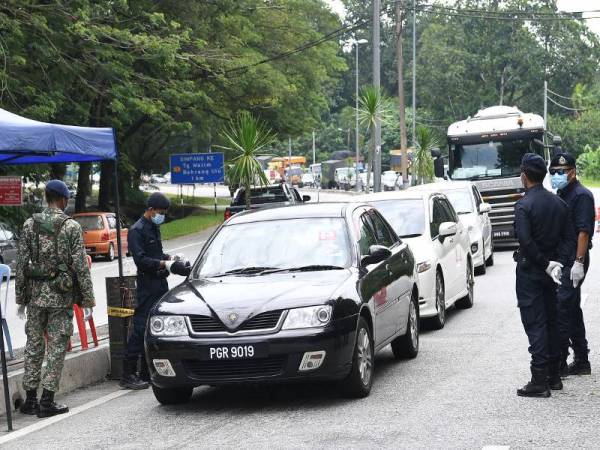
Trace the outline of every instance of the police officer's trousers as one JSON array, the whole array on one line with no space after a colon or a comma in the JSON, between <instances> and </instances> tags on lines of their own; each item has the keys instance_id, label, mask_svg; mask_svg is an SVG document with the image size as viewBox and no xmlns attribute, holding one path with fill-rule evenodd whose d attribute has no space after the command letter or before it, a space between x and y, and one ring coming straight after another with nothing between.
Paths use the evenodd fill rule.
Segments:
<instances>
[{"instance_id":1,"label":"police officer's trousers","mask_svg":"<svg viewBox=\"0 0 600 450\"><path fill-rule=\"evenodd\" d=\"M567 359L569 352L569 346L572 347L576 359L587 360L588 354L588 343L586 337L586 332L581 305L581 288L583 281L582 279L577 288L573 288L573 283L570 277L570 268L566 266L563 270L562 284L557 289L558 330L559 334L559 340L560 356L563 361ZM585 270L586 274L589 266L589 258L586 258Z\"/></svg>"},{"instance_id":2,"label":"police officer's trousers","mask_svg":"<svg viewBox=\"0 0 600 450\"><path fill-rule=\"evenodd\" d=\"M532 369L547 369L549 364L558 362L558 339L556 297L556 284L542 270L535 268L525 268L518 264L516 274L516 292L523 326L528 338Z\"/></svg>"}]
</instances>

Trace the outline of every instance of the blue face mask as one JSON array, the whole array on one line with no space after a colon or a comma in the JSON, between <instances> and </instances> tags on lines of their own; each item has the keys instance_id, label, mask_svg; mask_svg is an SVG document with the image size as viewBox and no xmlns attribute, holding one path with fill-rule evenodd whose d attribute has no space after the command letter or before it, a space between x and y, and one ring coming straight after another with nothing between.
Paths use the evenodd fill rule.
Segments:
<instances>
[{"instance_id":1,"label":"blue face mask","mask_svg":"<svg viewBox=\"0 0 600 450\"><path fill-rule=\"evenodd\" d=\"M568 184L568 176L566 173L561 175L562 174L555 173L555 174L551 176L551 180L552 188L555 189L560 190L567 186Z\"/></svg>"},{"instance_id":2,"label":"blue face mask","mask_svg":"<svg viewBox=\"0 0 600 450\"><path fill-rule=\"evenodd\" d=\"M165 215L161 214L157 214L152 217L152 222L157 225L162 225L160 224L164 223L165 217Z\"/></svg>"}]
</instances>

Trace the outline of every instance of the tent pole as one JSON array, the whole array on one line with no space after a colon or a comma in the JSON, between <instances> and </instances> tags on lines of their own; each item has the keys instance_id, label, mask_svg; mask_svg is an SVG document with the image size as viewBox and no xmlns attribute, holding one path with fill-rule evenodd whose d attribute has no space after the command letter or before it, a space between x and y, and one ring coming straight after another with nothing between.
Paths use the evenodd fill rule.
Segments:
<instances>
[{"instance_id":1,"label":"tent pole","mask_svg":"<svg viewBox=\"0 0 600 450\"><path fill-rule=\"evenodd\" d=\"M3 331L3 327L0 323L0 353L2 369L3 385L6 412L6 416L8 431L13 431L12 418L12 410L8 378L7 364L6 359L4 341ZM0 321L4 320L2 314L1 305L0 308ZM7 288L8 290L8 283Z\"/></svg>"},{"instance_id":2,"label":"tent pole","mask_svg":"<svg viewBox=\"0 0 600 450\"><path fill-rule=\"evenodd\" d=\"M114 161L114 168L113 173L114 177L113 184L115 204L116 224L117 237L119 281L121 288L123 285L123 271L122 246L121 225L120 206L119 189L118 185L119 181L118 172L118 148L116 135L113 128L113 134L116 151L116 157Z\"/></svg>"}]
</instances>

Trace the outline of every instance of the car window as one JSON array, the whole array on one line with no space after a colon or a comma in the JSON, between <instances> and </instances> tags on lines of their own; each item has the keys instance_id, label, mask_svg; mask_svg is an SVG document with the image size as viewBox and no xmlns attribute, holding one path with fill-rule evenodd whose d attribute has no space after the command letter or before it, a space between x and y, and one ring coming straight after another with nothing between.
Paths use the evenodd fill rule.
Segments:
<instances>
[{"instance_id":1,"label":"car window","mask_svg":"<svg viewBox=\"0 0 600 450\"><path fill-rule=\"evenodd\" d=\"M404 199L402 200L390 200L376 201L372 203L389 223L394 229L397 235L401 237L413 237L423 235L425 228L425 213L422 199Z\"/></svg>"},{"instance_id":2,"label":"car window","mask_svg":"<svg viewBox=\"0 0 600 450\"><path fill-rule=\"evenodd\" d=\"M373 231L373 226L371 221L369 218L368 213L361 214L359 225L359 245L361 256L365 256L369 254L369 249L371 245L377 245L377 240L375 235Z\"/></svg>"},{"instance_id":3,"label":"car window","mask_svg":"<svg viewBox=\"0 0 600 450\"><path fill-rule=\"evenodd\" d=\"M439 230L440 224L446 220L446 214L439 198L434 198L432 207L431 230L431 237L434 238L439 235Z\"/></svg>"},{"instance_id":4,"label":"car window","mask_svg":"<svg viewBox=\"0 0 600 450\"><path fill-rule=\"evenodd\" d=\"M458 218L455 210L449 201L445 198L441 198L440 201L444 210L444 222L458 222Z\"/></svg>"},{"instance_id":5,"label":"car window","mask_svg":"<svg viewBox=\"0 0 600 450\"><path fill-rule=\"evenodd\" d=\"M2 226L0 226L0 242L5 242L7 239L7 235L6 237L5 232Z\"/></svg>"},{"instance_id":6,"label":"car window","mask_svg":"<svg viewBox=\"0 0 600 450\"><path fill-rule=\"evenodd\" d=\"M302 199L300 195L297 190L297 189L294 188L290 191L292 191L294 198L296 201L301 203L302 201Z\"/></svg>"},{"instance_id":7,"label":"car window","mask_svg":"<svg viewBox=\"0 0 600 450\"><path fill-rule=\"evenodd\" d=\"M448 199L456 212L456 213L461 214L471 213L474 212L474 206L471 192L467 189L462 189L458 190L450 190L444 193Z\"/></svg>"},{"instance_id":8,"label":"car window","mask_svg":"<svg viewBox=\"0 0 600 450\"><path fill-rule=\"evenodd\" d=\"M387 247L391 247L396 241L396 239L389 229L386 223L376 211L371 211L370 214L374 228L375 233L377 240L379 244Z\"/></svg>"},{"instance_id":9,"label":"car window","mask_svg":"<svg viewBox=\"0 0 600 450\"><path fill-rule=\"evenodd\" d=\"M288 195L286 193L283 186L269 186L262 188L255 188L251 189L251 204L264 204L281 202L285 202L289 201ZM245 192L243 188L238 191L238 193L231 206L241 206L245 205Z\"/></svg>"},{"instance_id":10,"label":"car window","mask_svg":"<svg viewBox=\"0 0 600 450\"><path fill-rule=\"evenodd\" d=\"M109 215L105 217L107 217L107 220L109 227L110 230L116 229L116 220L115 216Z\"/></svg>"},{"instance_id":11,"label":"car window","mask_svg":"<svg viewBox=\"0 0 600 450\"><path fill-rule=\"evenodd\" d=\"M78 216L74 218L81 226L84 231L95 231L104 229L104 226L101 215L95 216Z\"/></svg>"},{"instance_id":12,"label":"car window","mask_svg":"<svg viewBox=\"0 0 600 450\"><path fill-rule=\"evenodd\" d=\"M14 239L14 233L11 231L7 229L4 229L4 233L6 237L7 240L11 240Z\"/></svg>"}]
</instances>

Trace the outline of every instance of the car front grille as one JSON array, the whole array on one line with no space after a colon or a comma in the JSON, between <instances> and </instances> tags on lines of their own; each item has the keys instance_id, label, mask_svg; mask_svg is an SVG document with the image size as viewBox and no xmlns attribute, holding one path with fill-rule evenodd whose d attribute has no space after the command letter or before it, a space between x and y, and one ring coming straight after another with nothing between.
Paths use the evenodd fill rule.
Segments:
<instances>
[{"instance_id":1,"label":"car front grille","mask_svg":"<svg viewBox=\"0 0 600 450\"><path fill-rule=\"evenodd\" d=\"M286 356L273 356L273 357L254 359L226 360L212 361L190 360L183 360L183 366L189 377L205 382L243 380L277 376L283 373L284 368L287 358Z\"/></svg>"},{"instance_id":2,"label":"car front grille","mask_svg":"<svg viewBox=\"0 0 600 450\"><path fill-rule=\"evenodd\" d=\"M276 327L280 319L283 312L282 310L278 310L274 311L270 311L259 314L246 321L239 327L237 331L256 331L272 329ZM220 333L228 331L224 325L217 319L209 316L204 316L194 315L189 317L191 326L194 333Z\"/></svg>"}]
</instances>

